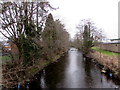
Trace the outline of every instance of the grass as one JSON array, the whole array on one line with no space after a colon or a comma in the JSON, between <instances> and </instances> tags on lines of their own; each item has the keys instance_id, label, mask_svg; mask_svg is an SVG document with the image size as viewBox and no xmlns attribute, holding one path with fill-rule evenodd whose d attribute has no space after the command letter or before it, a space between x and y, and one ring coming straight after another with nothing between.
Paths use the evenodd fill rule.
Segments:
<instances>
[{"instance_id":1,"label":"grass","mask_svg":"<svg viewBox=\"0 0 120 90\"><path fill-rule=\"evenodd\" d=\"M10 56L0 56L1 59L4 60L11 60Z\"/></svg>"},{"instance_id":2,"label":"grass","mask_svg":"<svg viewBox=\"0 0 120 90\"><path fill-rule=\"evenodd\" d=\"M0 61L1 59L3 64L11 60L11 57L9 56L0 56Z\"/></svg>"},{"instance_id":3,"label":"grass","mask_svg":"<svg viewBox=\"0 0 120 90\"><path fill-rule=\"evenodd\" d=\"M104 54L111 56L115 56L120 55L120 53L117 53L109 51L103 50L98 47L93 47L90 49L98 51Z\"/></svg>"}]
</instances>

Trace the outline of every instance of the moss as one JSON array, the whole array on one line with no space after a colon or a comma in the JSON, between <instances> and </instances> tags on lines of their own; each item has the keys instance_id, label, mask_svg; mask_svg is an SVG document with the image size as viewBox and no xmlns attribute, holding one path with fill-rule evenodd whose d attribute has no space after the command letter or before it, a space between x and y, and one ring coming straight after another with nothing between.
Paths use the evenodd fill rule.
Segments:
<instances>
[{"instance_id":1,"label":"moss","mask_svg":"<svg viewBox=\"0 0 120 90\"><path fill-rule=\"evenodd\" d=\"M38 71L38 68L32 68L31 71L31 73L34 73Z\"/></svg>"}]
</instances>

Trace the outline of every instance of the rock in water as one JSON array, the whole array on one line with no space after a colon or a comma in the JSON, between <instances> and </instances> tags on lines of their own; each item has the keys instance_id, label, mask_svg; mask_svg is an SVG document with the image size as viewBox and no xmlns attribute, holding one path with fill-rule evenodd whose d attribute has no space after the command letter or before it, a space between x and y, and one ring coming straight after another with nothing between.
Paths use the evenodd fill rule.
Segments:
<instances>
[{"instance_id":1,"label":"rock in water","mask_svg":"<svg viewBox=\"0 0 120 90\"><path fill-rule=\"evenodd\" d=\"M18 89L20 89L20 83L18 83Z\"/></svg>"},{"instance_id":2,"label":"rock in water","mask_svg":"<svg viewBox=\"0 0 120 90\"><path fill-rule=\"evenodd\" d=\"M109 76L112 77L112 73L110 73Z\"/></svg>"},{"instance_id":3,"label":"rock in water","mask_svg":"<svg viewBox=\"0 0 120 90\"><path fill-rule=\"evenodd\" d=\"M103 73L107 73L106 72L104 69L100 71Z\"/></svg>"}]
</instances>

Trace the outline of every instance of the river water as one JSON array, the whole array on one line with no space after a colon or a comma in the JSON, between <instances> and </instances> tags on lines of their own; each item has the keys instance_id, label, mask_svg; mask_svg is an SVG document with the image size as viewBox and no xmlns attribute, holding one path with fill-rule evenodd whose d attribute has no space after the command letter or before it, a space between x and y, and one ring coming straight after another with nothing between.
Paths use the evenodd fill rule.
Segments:
<instances>
[{"instance_id":1,"label":"river water","mask_svg":"<svg viewBox=\"0 0 120 90\"><path fill-rule=\"evenodd\" d=\"M66 55L60 58L57 63L54 63L50 65L36 75L34 80L25 87L29 87L29 89L36 88L116 88L120 87L120 85L119 81L116 82L106 76L100 72L100 69L93 63L91 61L84 58L83 57L81 52L74 48L71 48Z\"/></svg>"}]
</instances>

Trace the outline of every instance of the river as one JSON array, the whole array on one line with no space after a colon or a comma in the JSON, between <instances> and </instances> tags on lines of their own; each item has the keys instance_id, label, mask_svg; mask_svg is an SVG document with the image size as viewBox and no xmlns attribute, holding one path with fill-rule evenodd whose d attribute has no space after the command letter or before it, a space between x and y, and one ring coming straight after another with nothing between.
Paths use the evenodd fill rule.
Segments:
<instances>
[{"instance_id":1,"label":"river","mask_svg":"<svg viewBox=\"0 0 120 90\"><path fill-rule=\"evenodd\" d=\"M29 85L25 87L28 87L29 89L36 88L113 88L120 87L120 83L116 82L115 82L111 79L106 76L100 72L100 69L93 63L91 61L84 58L83 57L81 52L74 48L71 48L66 55L60 58L57 63L54 63L50 65L43 70L38 73L35 77L35 79L30 83L26 85Z\"/></svg>"}]
</instances>

